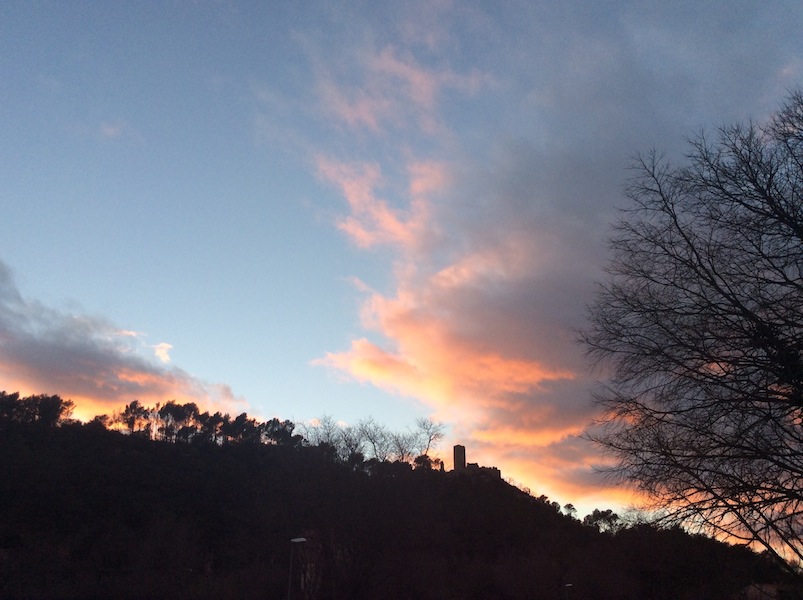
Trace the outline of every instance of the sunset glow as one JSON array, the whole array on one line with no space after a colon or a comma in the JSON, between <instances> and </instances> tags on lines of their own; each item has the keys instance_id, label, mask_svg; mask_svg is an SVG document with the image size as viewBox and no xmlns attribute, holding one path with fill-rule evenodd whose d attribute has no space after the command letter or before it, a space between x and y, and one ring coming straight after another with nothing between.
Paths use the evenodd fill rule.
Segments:
<instances>
[{"instance_id":1,"label":"sunset glow","mask_svg":"<svg viewBox=\"0 0 803 600\"><path fill-rule=\"evenodd\" d=\"M449 465L451 444L465 444L470 461L495 466L520 485L583 509L626 505L632 495L596 472L606 459L582 434L599 414L591 392L605 374L593 372L577 338L608 257L606 243L634 153L659 146L673 160L694 131L749 117L762 121L785 91L803 83L803 10L791 1L771 10L749 1L737 12L718 2L685 12L663 5L594 2L474 4L446 2L261 4L227 3L114 4L77 11L67 3L35 7L13 2L0 25L3 183L0 195L0 390L56 394L74 400L79 419L116 411L128 403L196 402L201 408L310 422L326 414L348 424L368 417L400 430L429 415L446 423L448 434L438 453Z\"/></svg>"}]
</instances>

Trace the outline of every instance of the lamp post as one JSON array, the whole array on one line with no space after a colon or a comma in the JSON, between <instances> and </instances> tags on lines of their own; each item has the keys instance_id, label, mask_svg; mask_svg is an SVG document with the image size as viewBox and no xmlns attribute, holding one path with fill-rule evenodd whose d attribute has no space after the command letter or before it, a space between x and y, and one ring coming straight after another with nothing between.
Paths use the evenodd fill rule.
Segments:
<instances>
[{"instance_id":1,"label":"lamp post","mask_svg":"<svg viewBox=\"0 0 803 600\"><path fill-rule=\"evenodd\" d=\"M566 583L565 585L564 583L565 595L565 599L568 600L569 598L569 588L573 587L573 584L571 583Z\"/></svg>"},{"instance_id":2,"label":"lamp post","mask_svg":"<svg viewBox=\"0 0 803 600\"><path fill-rule=\"evenodd\" d=\"M291 544L290 559L287 600L292 600L293 567L294 549L295 545L306 542L308 540L303 537L297 537L290 540Z\"/></svg>"}]
</instances>

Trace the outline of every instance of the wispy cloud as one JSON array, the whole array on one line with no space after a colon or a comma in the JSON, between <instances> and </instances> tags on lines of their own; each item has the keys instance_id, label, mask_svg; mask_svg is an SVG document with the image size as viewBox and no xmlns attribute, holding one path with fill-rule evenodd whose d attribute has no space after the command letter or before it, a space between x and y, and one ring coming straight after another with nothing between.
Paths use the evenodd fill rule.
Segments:
<instances>
[{"instance_id":1,"label":"wispy cloud","mask_svg":"<svg viewBox=\"0 0 803 600\"><path fill-rule=\"evenodd\" d=\"M319 177L338 187L349 204L350 214L338 221L337 225L358 245L366 248L379 244L394 244L404 248L414 247L427 218L428 204L424 198L413 197L407 210L393 209L386 200L377 197L375 189L382 186L382 176L380 168L376 163L348 163L335 161L324 157L319 157L316 162ZM427 186L426 178L433 175L423 170L419 178L418 187Z\"/></svg>"},{"instance_id":2,"label":"wispy cloud","mask_svg":"<svg viewBox=\"0 0 803 600\"><path fill-rule=\"evenodd\" d=\"M381 128L381 123L393 113L394 103L391 99L378 92L365 89L346 89L336 86L332 81L321 81L317 87L327 111L349 126L363 126L377 133Z\"/></svg>"},{"instance_id":3,"label":"wispy cloud","mask_svg":"<svg viewBox=\"0 0 803 600\"><path fill-rule=\"evenodd\" d=\"M436 118L438 105L445 90L454 90L464 93L474 94L482 88L494 85L494 77L477 70L464 74L448 69L436 69L422 65L411 53L399 50L392 46L386 46L378 50L364 50L357 82L347 84L337 79L338 73L326 65L325 61L319 59L317 88L322 108L341 123L350 127L364 128L375 134L392 127L406 126L411 119L425 133L433 134L444 131Z\"/></svg>"},{"instance_id":4,"label":"wispy cloud","mask_svg":"<svg viewBox=\"0 0 803 600\"><path fill-rule=\"evenodd\" d=\"M129 144L138 145L144 144L145 140L141 132L133 125L129 122L123 119L115 119L101 122L95 129L94 136L105 142L112 143L119 143L124 142Z\"/></svg>"},{"instance_id":5,"label":"wispy cloud","mask_svg":"<svg viewBox=\"0 0 803 600\"><path fill-rule=\"evenodd\" d=\"M98 130L103 138L111 139L120 138L124 133L126 129L125 125L121 122L102 122Z\"/></svg>"},{"instance_id":6,"label":"wispy cloud","mask_svg":"<svg viewBox=\"0 0 803 600\"><path fill-rule=\"evenodd\" d=\"M85 418L115 410L135 399L152 404L173 399L186 402L192 401L206 407L227 410L242 409L244 402L225 385L206 383L175 367L168 367L170 344L163 343L150 347L161 362L151 357L142 334L117 327L105 319L51 308L23 297L16 286L9 268L0 261L0 384L4 390L26 393L56 393L77 402L76 417Z\"/></svg>"}]
</instances>

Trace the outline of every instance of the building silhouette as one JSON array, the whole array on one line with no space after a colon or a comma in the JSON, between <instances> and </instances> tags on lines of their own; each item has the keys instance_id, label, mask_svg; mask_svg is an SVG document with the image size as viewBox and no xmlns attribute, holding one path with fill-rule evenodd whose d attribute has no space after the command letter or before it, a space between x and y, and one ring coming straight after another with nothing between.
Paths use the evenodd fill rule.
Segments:
<instances>
[{"instance_id":1,"label":"building silhouette","mask_svg":"<svg viewBox=\"0 0 803 600\"><path fill-rule=\"evenodd\" d=\"M453 465L454 471L463 471L466 467L466 456L465 447L462 445L455 445L453 449Z\"/></svg>"},{"instance_id":2,"label":"building silhouette","mask_svg":"<svg viewBox=\"0 0 803 600\"><path fill-rule=\"evenodd\" d=\"M452 472L488 475L497 478L501 479L501 471L495 467L489 467L479 466L478 463L466 463L466 450L464 445L455 445L453 448L453 462L454 468Z\"/></svg>"}]
</instances>

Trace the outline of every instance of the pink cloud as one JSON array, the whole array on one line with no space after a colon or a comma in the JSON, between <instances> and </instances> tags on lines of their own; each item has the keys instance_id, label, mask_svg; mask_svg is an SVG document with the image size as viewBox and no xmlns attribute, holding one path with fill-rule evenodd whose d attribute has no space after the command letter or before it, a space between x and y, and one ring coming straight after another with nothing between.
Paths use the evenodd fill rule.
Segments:
<instances>
[{"instance_id":1,"label":"pink cloud","mask_svg":"<svg viewBox=\"0 0 803 600\"><path fill-rule=\"evenodd\" d=\"M350 215L340 219L337 224L358 246L366 248L380 244L392 244L404 248L414 248L420 231L426 224L428 213L428 204L425 199L412 198L406 211L392 208L387 201L377 197L375 189L382 185L382 176L378 165L371 163L350 164L319 157L317 161L317 168L319 177L340 188L350 207Z\"/></svg>"},{"instance_id":2,"label":"pink cloud","mask_svg":"<svg viewBox=\"0 0 803 600\"><path fill-rule=\"evenodd\" d=\"M386 47L370 61L370 68L376 73L388 76L392 80L400 81L402 85L402 95L421 108L430 111L434 109L440 84L439 78L435 73L421 67L409 56L406 61L399 59L392 48Z\"/></svg>"},{"instance_id":3,"label":"pink cloud","mask_svg":"<svg viewBox=\"0 0 803 600\"><path fill-rule=\"evenodd\" d=\"M410 197L416 199L429 198L431 194L435 194L447 187L451 180L451 176L446 165L440 162L430 161L420 161L411 163L408 167L408 173L410 181L409 190Z\"/></svg>"},{"instance_id":4,"label":"pink cloud","mask_svg":"<svg viewBox=\"0 0 803 600\"><path fill-rule=\"evenodd\" d=\"M319 68L318 80L316 85L323 109L342 123L351 127L363 127L374 133L381 133L388 125L407 126L413 120L423 132L431 134L441 131L437 117L437 108L444 89L453 89L473 94L484 86L493 84L491 76L476 71L466 74L460 74L448 69L439 70L422 66L411 54L402 55L393 47L387 46L378 51L364 51L359 83L338 82L336 74L327 69Z\"/></svg>"}]
</instances>

